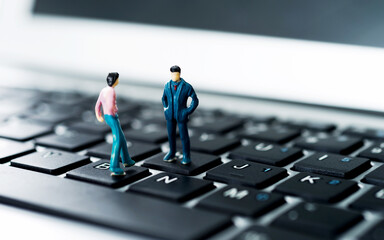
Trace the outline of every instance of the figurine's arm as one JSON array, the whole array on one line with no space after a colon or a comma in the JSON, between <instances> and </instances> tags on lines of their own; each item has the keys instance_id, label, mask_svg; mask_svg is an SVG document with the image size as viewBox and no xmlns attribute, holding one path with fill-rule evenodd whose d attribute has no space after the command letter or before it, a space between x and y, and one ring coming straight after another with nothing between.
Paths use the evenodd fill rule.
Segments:
<instances>
[{"instance_id":1,"label":"figurine's arm","mask_svg":"<svg viewBox=\"0 0 384 240\"><path fill-rule=\"evenodd\" d=\"M192 86L191 87L191 88L189 92L189 98L190 96L192 100L190 105L187 110L188 111L188 115L192 114L195 110L197 107L199 103L199 101L195 92Z\"/></svg>"},{"instance_id":2,"label":"figurine's arm","mask_svg":"<svg viewBox=\"0 0 384 240\"><path fill-rule=\"evenodd\" d=\"M112 100L114 111L117 115L118 110L116 100L116 94L114 90L112 96Z\"/></svg>"},{"instance_id":3,"label":"figurine's arm","mask_svg":"<svg viewBox=\"0 0 384 240\"><path fill-rule=\"evenodd\" d=\"M100 94L95 106L95 113L96 117L99 122L103 122L104 120L103 116L102 115L101 109L102 105L101 100L100 101L101 94Z\"/></svg>"},{"instance_id":4,"label":"figurine's arm","mask_svg":"<svg viewBox=\"0 0 384 240\"><path fill-rule=\"evenodd\" d=\"M167 97L165 93L165 90L164 90L162 98L162 102L164 109L168 108L168 102Z\"/></svg>"}]
</instances>

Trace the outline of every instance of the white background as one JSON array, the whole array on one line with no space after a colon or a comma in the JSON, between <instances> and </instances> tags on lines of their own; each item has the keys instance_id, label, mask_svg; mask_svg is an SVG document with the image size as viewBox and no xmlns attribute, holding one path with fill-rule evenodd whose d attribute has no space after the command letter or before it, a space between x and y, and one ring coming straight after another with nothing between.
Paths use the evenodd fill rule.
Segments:
<instances>
[{"instance_id":1,"label":"white background","mask_svg":"<svg viewBox=\"0 0 384 240\"><path fill-rule=\"evenodd\" d=\"M119 71L122 81L134 81L142 83L153 83L161 87L169 78L169 67L176 64L182 68L182 76L198 90L200 89L255 96L372 110L384 111L384 96L382 92L384 49L376 48L283 39L237 34L164 27L153 27L146 25L63 18L35 17L30 14L31 0L0 0L0 44L0 62L7 64L16 64L42 70L57 71L61 73L91 78L97 81L103 81L109 71Z\"/></svg>"}]
</instances>

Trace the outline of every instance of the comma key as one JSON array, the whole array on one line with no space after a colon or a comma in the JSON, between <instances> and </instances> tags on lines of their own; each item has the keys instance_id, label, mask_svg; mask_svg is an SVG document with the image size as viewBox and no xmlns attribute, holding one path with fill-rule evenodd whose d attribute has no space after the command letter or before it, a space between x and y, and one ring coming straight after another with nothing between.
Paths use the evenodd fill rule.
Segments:
<instances>
[{"instance_id":1,"label":"comma key","mask_svg":"<svg viewBox=\"0 0 384 240\"><path fill-rule=\"evenodd\" d=\"M371 210L375 211L384 212L384 189L379 187L373 187L373 188L363 195L350 205L350 207L355 209L362 210Z\"/></svg>"},{"instance_id":2,"label":"comma key","mask_svg":"<svg viewBox=\"0 0 384 240\"><path fill-rule=\"evenodd\" d=\"M272 226L277 227L291 231L296 231L305 234L309 234L328 239L333 239L363 219L362 214L352 211L340 209L323 205L310 203L301 203L284 213L273 222L272 221Z\"/></svg>"}]
</instances>

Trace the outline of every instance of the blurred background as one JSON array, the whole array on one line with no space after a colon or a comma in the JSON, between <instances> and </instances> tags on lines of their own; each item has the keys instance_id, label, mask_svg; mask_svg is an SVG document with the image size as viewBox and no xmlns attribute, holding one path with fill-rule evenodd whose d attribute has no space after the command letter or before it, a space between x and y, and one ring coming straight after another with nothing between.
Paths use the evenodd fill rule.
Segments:
<instances>
[{"instance_id":1,"label":"blurred background","mask_svg":"<svg viewBox=\"0 0 384 240\"><path fill-rule=\"evenodd\" d=\"M129 1L119 0L0 0L0 64L35 71L96 81L103 81L107 72L118 71L123 82L160 87L169 79L169 67L176 64L182 68L182 76L200 91L227 93L231 94L370 110L384 111L384 106L376 103L384 101L380 88L383 77L381 68L384 57L384 2L376 0L367 2L358 0L322 1L293 0L289 1L277 0L266 1L240 0L183 1L167 0L160 1L152 0Z\"/></svg>"}]
</instances>

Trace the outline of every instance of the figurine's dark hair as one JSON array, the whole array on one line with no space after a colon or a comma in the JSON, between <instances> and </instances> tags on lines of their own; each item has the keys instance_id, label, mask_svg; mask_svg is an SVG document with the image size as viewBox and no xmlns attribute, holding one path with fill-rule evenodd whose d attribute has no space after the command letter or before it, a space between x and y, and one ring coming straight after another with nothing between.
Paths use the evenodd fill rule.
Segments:
<instances>
[{"instance_id":1,"label":"figurine's dark hair","mask_svg":"<svg viewBox=\"0 0 384 240\"><path fill-rule=\"evenodd\" d=\"M115 72L110 72L112 73L109 73L106 80L107 80L108 87L109 86L113 86L113 85L119 77L119 73Z\"/></svg>"},{"instance_id":2,"label":"figurine's dark hair","mask_svg":"<svg viewBox=\"0 0 384 240\"><path fill-rule=\"evenodd\" d=\"M175 65L171 67L170 70L172 72L177 72L181 73L181 70L179 66Z\"/></svg>"}]
</instances>

